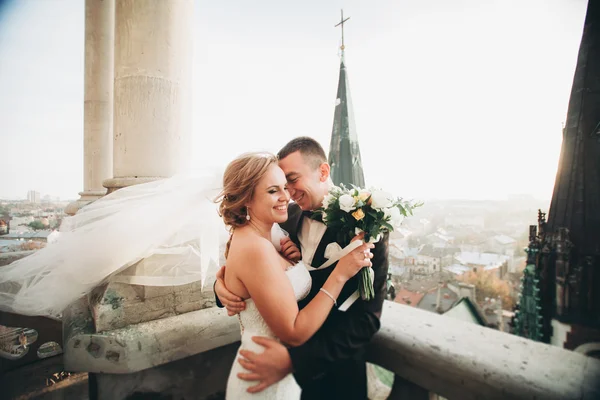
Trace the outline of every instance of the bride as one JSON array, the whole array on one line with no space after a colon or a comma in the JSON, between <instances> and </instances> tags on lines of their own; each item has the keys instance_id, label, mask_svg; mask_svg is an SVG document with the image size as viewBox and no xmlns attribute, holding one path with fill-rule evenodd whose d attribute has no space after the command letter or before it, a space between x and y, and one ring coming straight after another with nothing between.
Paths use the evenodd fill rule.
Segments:
<instances>
[{"instance_id":1,"label":"bride","mask_svg":"<svg viewBox=\"0 0 600 400\"><path fill-rule=\"evenodd\" d=\"M254 153L240 156L229 164L223 178L223 188L219 209L225 224L233 230L226 251L226 266L225 283L230 292L246 300L246 309L238 314L242 336L240 350L245 349L259 353L263 351L262 347L252 341L252 336L262 336L276 338L290 346L298 346L306 342L323 324L347 280L353 277L361 268L372 264L365 256L372 245L363 244L341 259L315 298L300 311L297 302L308 294L311 286L311 276L302 262L294 264L281 256L272 244L271 234L273 225L287 221L287 208L290 198L286 188L286 178L273 155L262 153ZM251 394L246 391L253 383L239 379L237 374L248 372L235 360L228 381L226 396L230 399L259 398L270 399L300 399L300 389L291 374L258 394Z\"/></svg>"}]
</instances>

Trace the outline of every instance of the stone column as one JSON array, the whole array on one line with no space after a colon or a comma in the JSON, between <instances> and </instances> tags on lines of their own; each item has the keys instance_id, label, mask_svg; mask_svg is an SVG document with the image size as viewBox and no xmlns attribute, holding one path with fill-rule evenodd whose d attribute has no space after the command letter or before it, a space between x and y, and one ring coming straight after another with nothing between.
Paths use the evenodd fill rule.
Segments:
<instances>
[{"instance_id":1,"label":"stone column","mask_svg":"<svg viewBox=\"0 0 600 400\"><path fill-rule=\"evenodd\" d=\"M116 6L114 101L114 149L113 178L103 182L110 192L119 188L171 176L188 165L191 133L191 100L193 49L193 0L118 0Z\"/></svg>"},{"instance_id":2,"label":"stone column","mask_svg":"<svg viewBox=\"0 0 600 400\"><path fill-rule=\"evenodd\" d=\"M186 167L189 160L191 132L191 100L193 49L193 0L117 0L115 18L114 141L113 178L103 181L109 193L117 189L172 176ZM200 282L172 287L149 287L112 282L94 289L90 306L97 332L107 331L188 312L212 305L215 296L202 295Z\"/></svg>"},{"instance_id":3,"label":"stone column","mask_svg":"<svg viewBox=\"0 0 600 400\"><path fill-rule=\"evenodd\" d=\"M68 205L65 211L68 215L73 215L82 207L106 194L106 190L102 185L103 181L112 176L113 154L112 156L113 106L114 37L114 18L115 4L114 0L86 0L85 9L84 112L84 191L80 193L80 199Z\"/></svg>"}]
</instances>

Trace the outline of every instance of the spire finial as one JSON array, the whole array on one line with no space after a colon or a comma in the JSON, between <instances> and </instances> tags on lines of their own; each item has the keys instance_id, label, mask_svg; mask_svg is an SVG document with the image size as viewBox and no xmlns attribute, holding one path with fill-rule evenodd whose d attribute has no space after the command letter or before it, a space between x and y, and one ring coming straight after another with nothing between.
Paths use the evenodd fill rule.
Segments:
<instances>
[{"instance_id":1,"label":"spire finial","mask_svg":"<svg viewBox=\"0 0 600 400\"><path fill-rule=\"evenodd\" d=\"M350 17L344 19L343 14L343 8L341 11L341 19L339 23L334 26L335 27L341 26L342 40L342 44L340 48L342 51L343 52L345 48L344 41L344 23L350 19Z\"/></svg>"}]
</instances>

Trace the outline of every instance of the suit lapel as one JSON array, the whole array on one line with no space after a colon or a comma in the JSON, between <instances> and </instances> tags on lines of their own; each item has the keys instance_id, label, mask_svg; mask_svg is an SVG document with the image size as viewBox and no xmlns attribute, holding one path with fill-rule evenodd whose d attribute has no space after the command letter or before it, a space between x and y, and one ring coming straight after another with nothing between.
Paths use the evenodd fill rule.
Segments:
<instances>
[{"instance_id":1,"label":"suit lapel","mask_svg":"<svg viewBox=\"0 0 600 400\"><path fill-rule=\"evenodd\" d=\"M318 245L313 258L312 263L313 267L317 268L325 263L326 260L325 255L326 246L333 242L336 242L336 232L328 228L325 232Z\"/></svg>"}]
</instances>

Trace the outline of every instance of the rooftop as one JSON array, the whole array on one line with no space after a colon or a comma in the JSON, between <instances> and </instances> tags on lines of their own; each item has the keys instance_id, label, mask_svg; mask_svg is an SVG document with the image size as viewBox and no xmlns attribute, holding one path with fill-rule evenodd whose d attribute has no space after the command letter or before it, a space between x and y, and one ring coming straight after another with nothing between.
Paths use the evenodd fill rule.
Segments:
<instances>
[{"instance_id":1,"label":"rooftop","mask_svg":"<svg viewBox=\"0 0 600 400\"><path fill-rule=\"evenodd\" d=\"M424 293L414 292L408 290L404 288L401 288L395 297L394 302L415 307L416 307L424 296Z\"/></svg>"}]
</instances>

